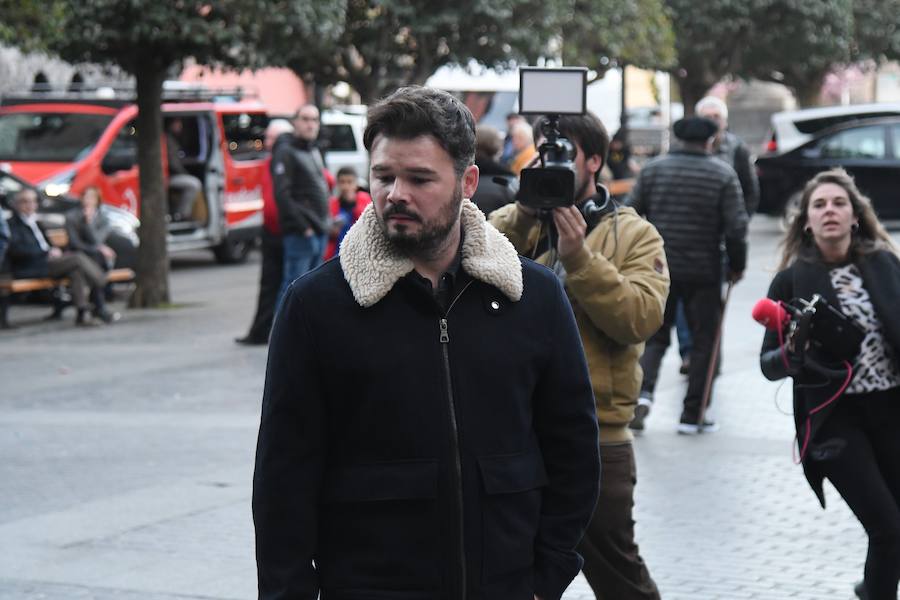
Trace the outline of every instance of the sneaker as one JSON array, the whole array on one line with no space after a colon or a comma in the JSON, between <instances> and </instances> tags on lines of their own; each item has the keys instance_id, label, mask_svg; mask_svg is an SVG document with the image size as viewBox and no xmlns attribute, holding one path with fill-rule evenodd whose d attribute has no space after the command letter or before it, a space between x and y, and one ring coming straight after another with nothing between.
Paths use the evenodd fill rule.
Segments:
<instances>
[{"instance_id":1,"label":"sneaker","mask_svg":"<svg viewBox=\"0 0 900 600\"><path fill-rule=\"evenodd\" d=\"M677 430L679 434L686 435L696 435L702 433L714 433L719 430L719 425L714 421L710 419L704 419L702 426L694 422L683 422L679 423Z\"/></svg>"},{"instance_id":2,"label":"sneaker","mask_svg":"<svg viewBox=\"0 0 900 600\"><path fill-rule=\"evenodd\" d=\"M864 581L859 581L854 587L854 592L857 597L862 600L868 600L868 594L867 594Z\"/></svg>"},{"instance_id":3,"label":"sneaker","mask_svg":"<svg viewBox=\"0 0 900 600\"><path fill-rule=\"evenodd\" d=\"M688 375L690 371L690 355L685 356L679 369L679 373L683 375Z\"/></svg>"},{"instance_id":4,"label":"sneaker","mask_svg":"<svg viewBox=\"0 0 900 600\"><path fill-rule=\"evenodd\" d=\"M652 399L646 396L639 397L637 406L635 407L634 416L628 427L635 431L644 431L644 422L649 414L652 403Z\"/></svg>"}]
</instances>

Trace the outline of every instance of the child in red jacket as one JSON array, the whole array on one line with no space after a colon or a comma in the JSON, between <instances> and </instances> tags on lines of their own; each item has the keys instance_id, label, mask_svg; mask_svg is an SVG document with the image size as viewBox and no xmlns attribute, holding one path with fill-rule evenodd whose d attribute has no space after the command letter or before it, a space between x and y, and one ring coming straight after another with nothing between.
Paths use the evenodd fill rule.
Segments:
<instances>
[{"instance_id":1,"label":"child in red jacket","mask_svg":"<svg viewBox=\"0 0 900 600\"><path fill-rule=\"evenodd\" d=\"M343 167L338 170L337 177L337 195L329 198L330 210L333 222L329 241L323 258L326 260L338 254L340 244L344 236L350 228L354 224L371 201L371 196L366 192L359 189L357 172L351 167Z\"/></svg>"}]
</instances>

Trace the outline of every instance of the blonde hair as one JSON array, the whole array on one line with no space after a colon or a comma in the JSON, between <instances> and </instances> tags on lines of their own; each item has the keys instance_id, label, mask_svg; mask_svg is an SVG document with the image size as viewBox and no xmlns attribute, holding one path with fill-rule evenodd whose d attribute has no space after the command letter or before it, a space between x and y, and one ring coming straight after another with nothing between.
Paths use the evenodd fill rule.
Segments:
<instances>
[{"instance_id":1,"label":"blonde hair","mask_svg":"<svg viewBox=\"0 0 900 600\"><path fill-rule=\"evenodd\" d=\"M847 192L854 215L858 220L858 229L852 234L849 255L853 261L865 254L878 250L888 250L896 254L898 250L876 215L872 207L871 200L860 192L851 176L842 168L835 168L817 174L805 186L798 206L793 209L789 227L781 243L782 255L779 270L787 268L798 259L811 260L820 259L820 253L812 237L805 231L808 221L808 212L811 196L820 185L831 183L840 186Z\"/></svg>"}]
</instances>

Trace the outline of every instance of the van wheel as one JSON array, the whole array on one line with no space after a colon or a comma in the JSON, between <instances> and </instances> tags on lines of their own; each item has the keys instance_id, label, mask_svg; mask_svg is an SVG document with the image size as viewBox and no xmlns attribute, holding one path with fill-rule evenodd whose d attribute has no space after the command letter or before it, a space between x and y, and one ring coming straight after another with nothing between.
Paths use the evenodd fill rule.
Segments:
<instances>
[{"instance_id":1,"label":"van wheel","mask_svg":"<svg viewBox=\"0 0 900 600\"><path fill-rule=\"evenodd\" d=\"M789 198L785 204L780 221L780 227L783 232L787 232L794 218L799 211L802 194L802 191L795 191Z\"/></svg>"},{"instance_id":2,"label":"van wheel","mask_svg":"<svg viewBox=\"0 0 900 600\"><path fill-rule=\"evenodd\" d=\"M238 264L245 261L253 245L252 240L248 239L244 239L238 240L227 237L222 243L212 249L218 263L223 264Z\"/></svg>"}]
</instances>

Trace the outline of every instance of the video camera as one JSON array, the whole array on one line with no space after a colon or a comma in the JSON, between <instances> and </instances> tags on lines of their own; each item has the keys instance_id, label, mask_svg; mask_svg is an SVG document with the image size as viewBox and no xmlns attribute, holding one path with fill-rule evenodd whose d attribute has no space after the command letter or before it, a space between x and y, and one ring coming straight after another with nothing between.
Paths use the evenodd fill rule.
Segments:
<instances>
[{"instance_id":1,"label":"video camera","mask_svg":"<svg viewBox=\"0 0 900 600\"><path fill-rule=\"evenodd\" d=\"M545 140L539 147L540 167L523 169L520 174L521 182L516 199L524 205L539 210L545 210L572 205L576 202L575 193L576 176L574 162L577 148L559 132L559 119L561 115L584 115L586 110L587 68L548 68L524 67L519 70L520 75L519 98L520 115L547 115L541 129Z\"/></svg>"},{"instance_id":2,"label":"video camera","mask_svg":"<svg viewBox=\"0 0 900 600\"><path fill-rule=\"evenodd\" d=\"M795 299L788 303L776 302L768 298L761 299L754 307L752 313L753 318L770 330L781 331L786 345L793 347L793 358L795 362L811 368L830 377L842 376L844 372L829 370L807 356L808 349L815 349L817 353L835 362L853 362L859 352L863 340L866 334L865 330L818 294L814 294L810 300Z\"/></svg>"}]
</instances>

